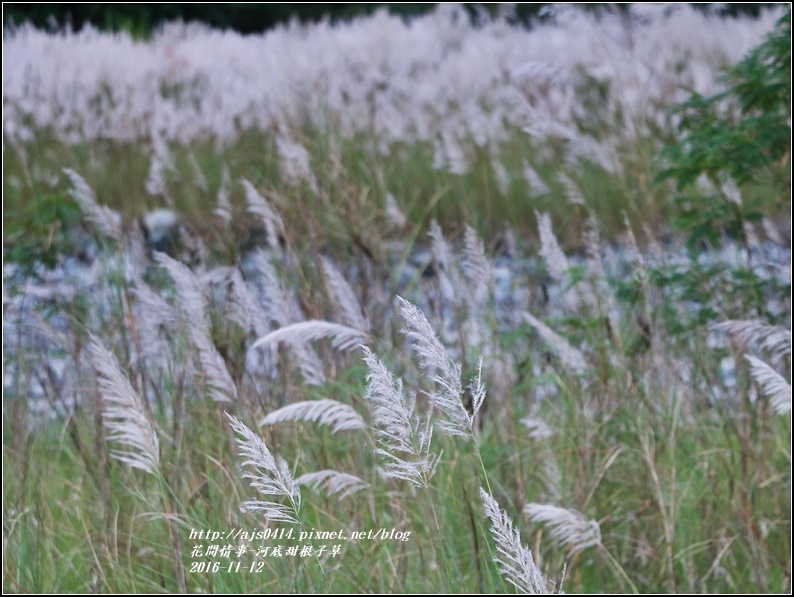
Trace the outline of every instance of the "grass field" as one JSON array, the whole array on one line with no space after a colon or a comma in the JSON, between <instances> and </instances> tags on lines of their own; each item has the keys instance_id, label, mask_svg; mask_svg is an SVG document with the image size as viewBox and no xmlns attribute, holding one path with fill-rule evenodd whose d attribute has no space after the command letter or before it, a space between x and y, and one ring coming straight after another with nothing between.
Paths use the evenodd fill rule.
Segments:
<instances>
[{"instance_id":1,"label":"grass field","mask_svg":"<svg viewBox=\"0 0 794 597\"><path fill-rule=\"evenodd\" d=\"M686 189L661 178L663 147L680 139L680 117L671 112L691 86L707 95L721 90L716 75L762 41L780 15L720 21L681 8L670 15L637 9L633 17L606 14L601 21L566 10L529 33L499 21L472 28L442 10L407 25L381 14L346 25L291 26L252 38L177 26L144 43L98 33L49 36L28 30L5 33L4 52L16 59L4 84L3 589L9 592L242 592L463 593L563 592L786 592L791 590L791 448L790 155L741 183L718 177ZM175 211L182 223L179 240L159 254L142 236L140 220L160 207Z\"/></svg>"}]
</instances>

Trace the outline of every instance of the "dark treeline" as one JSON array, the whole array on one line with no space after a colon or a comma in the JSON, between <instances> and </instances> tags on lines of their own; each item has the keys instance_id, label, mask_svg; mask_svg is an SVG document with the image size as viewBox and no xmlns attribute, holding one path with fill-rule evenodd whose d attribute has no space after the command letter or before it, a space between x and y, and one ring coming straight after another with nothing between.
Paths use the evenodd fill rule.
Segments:
<instances>
[{"instance_id":1,"label":"dark treeline","mask_svg":"<svg viewBox=\"0 0 794 597\"><path fill-rule=\"evenodd\" d=\"M3 5L3 26L30 22L40 28L58 30L68 27L78 31L88 23L102 30L127 31L137 37L146 37L161 24L176 20L201 22L217 28L232 29L242 33L262 32L293 19L303 22L315 22L327 17L334 22L371 14L384 6L393 14L409 17L421 15L433 10L436 4L429 3L293 4L200 4L196 3L126 4L15 3ZM741 14L756 16L766 4L732 4L724 5L693 4L704 11L715 11L722 16L734 16ZM543 9L547 4L519 4L512 5L510 19L529 26L533 19L543 18ZM465 7L471 19L475 23L485 15L504 9L497 3L466 3ZM628 5L587 4L588 10L624 10Z\"/></svg>"}]
</instances>

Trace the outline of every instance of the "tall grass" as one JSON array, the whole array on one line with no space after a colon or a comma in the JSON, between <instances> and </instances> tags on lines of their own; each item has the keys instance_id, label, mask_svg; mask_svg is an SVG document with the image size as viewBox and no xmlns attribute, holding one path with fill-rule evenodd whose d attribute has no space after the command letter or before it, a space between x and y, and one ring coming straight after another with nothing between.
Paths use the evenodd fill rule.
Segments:
<instances>
[{"instance_id":1,"label":"tall grass","mask_svg":"<svg viewBox=\"0 0 794 597\"><path fill-rule=\"evenodd\" d=\"M330 103L320 112L298 85L266 101L284 111L273 127L235 132L225 145L197 138L149 137L150 129L110 142L54 124L34 127L28 140L12 120L6 127L4 245L3 589L12 592L551 592L766 592L791 590L790 299L779 292L779 271L742 247L737 257L715 254L721 266L758 274L749 288L679 270L677 239L667 237L675 189L649 185L655 148L668 133L662 121L652 126L659 94L636 98L638 66L622 58L607 99L596 74L531 63L508 77L534 108L517 130L503 132L498 116L515 125L522 113L487 101L505 87L476 85L485 104L458 104L454 92L441 96L423 135L391 130L381 112L369 110L365 128L351 125L352 112ZM482 42L498 56L504 23L462 32L443 12L409 30L382 16L371 19L390 40L442 30L448 46L435 65L445 73ZM168 204L185 222L182 255L157 253L142 241L136 216ZM315 35L323 48L348 30L280 31L255 43L292 45L294 36ZM645 53L678 17L654 14L636 51ZM115 44L125 40L44 39L23 30L12 37L15 44ZM774 200L774 189L748 188L771 218L791 208ZM168 69L152 58L153 72L176 77L161 107L183 92L174 54ZM590 21L564 12L556 16L560 31L585 34ZM217 33L187 31L173 43L203 43ZM398 94L378 101L377 87L364 105L386 110ZM601 34L617 32L618 20L608 17ZM641 25L626 20L620 40ZM551 24L537 34L556 39Z\"/></svg>"}]
</instances>

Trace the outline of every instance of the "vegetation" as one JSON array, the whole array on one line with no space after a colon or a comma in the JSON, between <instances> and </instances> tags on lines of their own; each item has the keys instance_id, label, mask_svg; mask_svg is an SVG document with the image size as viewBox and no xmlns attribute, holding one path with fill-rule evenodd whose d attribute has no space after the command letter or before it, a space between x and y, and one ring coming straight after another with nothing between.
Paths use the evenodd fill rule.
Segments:
<instances>
[{"instance_id":1,"label":"vegetation","mask_svg":"<svg viewBox=\"0 0 794 597\"><path fill-rule=\"evenodd\" d=\"M790 126L789 12L766 40L727 72L724 92L694 95L678 108L680 128L670 126L670 80L661 70L636 83L655 51L641 54L656 30L629 11L601 24L621 28L643 59L621 61L618 44L606 54L621 74L611 78L583 64L524 64L486 86L477 78L478 102L456 101L457 66L482 58L513 31L501 20L479 31L436 14L419 23L431 40L426 47L407 68L388 53L377 69L359 61L336 73L343 92L322 87L323 73L259 106L231 74L203 66L175 82L173 68L189 43L206 48L207 39L180 29L157 39L169 50L142 69L155 84L127 105L113 103L138 89L113 68L72 88L38 86L32 72L46 72L51 38L22 33L10 47L27 67L24 86L9 74L4 132L3 590L10 592L405 592L785 592L791 590L791 356L790 247L777 238L780 219L790 218L790 149L777 129ZM377 24L379 45L407 49L406 30L385 18L354 29L308 28L303 34L324 51ZM570 34L565 42L591 59L593 22L562 19L537 35ZM183 224L174 242L155 246L151 213L167 205ZM432 70L440 101L419 103L423 70ZM62 38L66 64L96 39ZM204 133L228 120L235 134L221 140ZM309 108L322 91L327 111L322 118ZM249 48L232 35L213 49ZM655 15L665 40L670 16ZM210 114L213 97L229 114ZM215 92L226 85L245 102ZM275 121L261 126L262 105ZM52 111L37 100L52 92ZM385 84L380 67L397 73ZM231 64L245 74L244 55ZM282 31L284 47L298 42Z\"/></svg>"}]
</instances>

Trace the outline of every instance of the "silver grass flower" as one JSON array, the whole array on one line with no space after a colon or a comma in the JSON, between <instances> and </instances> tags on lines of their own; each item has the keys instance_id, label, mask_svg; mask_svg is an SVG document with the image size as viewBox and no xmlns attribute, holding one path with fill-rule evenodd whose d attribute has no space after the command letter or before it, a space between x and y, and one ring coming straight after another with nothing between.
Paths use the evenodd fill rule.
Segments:
<instances>
[{"instance_id":1,"label":"silver grass flower","mask_svg":"<svg viewBox=\"0 0 794 597\"><path fill-rule=\"evenodd\" d=\"M261 248L252 253L252 260L262 278L263 287L266 298L266 309L270 318L278 325L284 326L296 320L303 320L303 314L298 312L291 304L294 300L280 282L277 271L267 253Z\"/></svg>"},{"instance_id":2,"label":"silver grass flower","mask_svg":"<svg viewBox=\"0 0 794 597\"><path fill-rule=\"evenodd\" d=\"M259 250L253 254L253 260L263 279L263 285L268 301L266 309L270 318L281 326L286 326L295 321L303 320L304 316L297 302L280 283L276 270L268 256L263 251ZM325 379L323 364L314 350L306 344L291 344L290 348L297 361L305 383L309 385L318 386L324 385Z\"/></svg>"},{"instance_id":3,"label":"silver grass flower","mask_svg":"<svg viewBox=\"0 0 794 597\"><path fill-rule=\"evenodd\" d=\"M419 308L398 296L401 304L401 314L407 325L403 332L409 339L423 369L432 371L432 379L437 387L431 398L434 405L444 413L446 420L441 422L441 428L451 435L473 438L473 424L485 396L481 382L477 380L477 385L482 391L473 407L473 411L470 416L463 402L464 391L461 381L461 366L453 361Z\"/></svg>"},{"instance_id":4,"label":"silver grass flower","mask_svg":"<svg viewBox=\"0 0 794 597\"><path fill-rule=\"evenodd\" d=\"M469 226L465 228L462 268L473 294L476 299L481 302L487 299L493 288L493 272L490 261L486 256L483 244L475 230Z\"/></svg>"},{"instance_id":5,"label":"silver grass flower","mask_svg":"<svg viewBox=\"0 0 794 597\"><path fill-rule=\"evenodd\" d=\"M260 217L264 223L269 246L276 252L280 251L279 234L284 231L284 225L280 216L270 204L253 186L250 182L245 179L240 179L245 189L248 211L252 214Z\"/></svg>"},{"instance_id":6,"label":"silver grass flower","mask_svg":"<svg viewBox=\"0 0 794 597\"><path fill-rule=\"evenodd\" d=\"M330 399L319 399L321 400L303 401L285 406L270 413L260 422L260 426L276 424L289 421L309 421L316 422L322 425L328 425L332 427L332 434L344 430L364 429L366 425L364 420L358 412L349 405Z\"/></svg>"},{"instance_id":7,"label":"silver grass flower","mask_svg":"<svg viewBox=\"0 0 794 597\"><path fill-rule=\"evenodd\" d=\"M211 326L207 312L207 300L204 293L204 288L200 281L187 266L164 253L155 252L153 256L156 262L165 269L174 282L176 292L179 298L180 306L191 326L199 325L206 329Z\"/></svg>"},{"instance_id":8,"label":"silver grass flower","mask_svg":"<svg viewBox=\"0 0 794 597\"><path fill-rule=\"evenodd\" d=\"M137 302L145 311L148 317L152 320L155 325L166 325L170 326L177 323L179 320L178 314L161 295L152 290L143 280L139 280L133 290L133 294L136 298Z\"/></svg>"},{"instance_id":9,"label":"silver grass flower","mask_svg":"<svg viewBox=\"0 0 794 597\"><path fill-rule=\"evenodd\" d=\"M280 172L283 180L288 184L295 187L305 180L312 188L317 189L317 182L311 166L311 156L309 152L299 141L279 134L276 138L277 149L280 160Z\"/></svg>"},{"instance_id":10,"label":"silver grass flower","mask_svg":"<svg viewBox=\"0 0 794 597\"><path fill-rule=\"evenodd\" d=\"M334 348L345 350L357 347L365 336L364 332L343 325L321 320L310 320L288 325L273 331L260 338L252 344L251 349L284 342L294 346L326 338L330 339Z\"/></svg>"},{"instance_id":11,"label":"silver grass flower","mask_svg":"<svg viewBox=\"0 0 794 597\"><path fill-rule=\"evenodd\" d=\"M540 253L546 263L548 272L554 281L560 283L564 281L564 276L569 268L569 264L565 255L561 249L555 236L552 230L551 219L549 215L545 213L540 213L536 211L539 235L541 240L541 248Z\"/></svg>"},{"instance_id":12,"label":"silver grass flower","mask_svg":"<svg viewBox=\"0 0 794 597\"><path fill-rule=\"evenodd\" d=\"M745 355L746 360L751 363L751 373L756 382L760 385L765 396L770 397L770 402L777 415L784 415L791 412L791 403L792 393L790 383L782 376L775 371L766 363L755 357L749 355Z\"/></svg>"},{"instance_id":13,"label":"silver grass flower","mask_svg":"<svg viewBox=\"0 0 794 597\"><path fill-rule=\"evenodd\" d=\"M782 246L790 244L783 238L774 222L768 217L764 217L762 221L762 226L765 234L768 240L775 244Z\"/></svg>"},{"instance_id":14,"label":"silver grass flower","mask_svg":"<svg viewBox=\"0 0 794 597\"><path fill-rule=\"evenodd\" d=\"M320 387L326 383L326 379L323 362L311 346L304 344L291 345L291 352L296 358L304 383L311 386Z\"/></svg>"},{"instance_id":15,"label":"silver grass flower","mask_svg":"<svg viewBox=\"0 0 794 597\"><path fill-rule=\"evenodd\" d=\"M638 246L627 212L624 211L623 213L626 230L627 249L629 259L635 263L637 267L634 273L634 277L643 287L647 287L649 280L649 274L644 257Z\"/></svg>"},{"instance_id":16,"label":"silver grass flower","mask_svg":"<svg viewBox=\"0 0 794 597\"><path fill-rule=\"evenodd\" d=\"M505 167L502 162L492 157L491 162L491 168L492 168L497 189L502 196L506 196L509 193L511 181L510 177Z\"/></svg>"},{"instance_id":17,"label":"silver grass flower","mask_svg":"<svg viewBox=\"0 0 794 597\"><path fill-rule=\"evenodd\" d=\"M104 406L103 415L103 422L110 434L107 439L124 445L124 449L111 451L112 456L130 466L154 474L159 470L159 439L147 415L142 401L123 372L116 358L95 336L90 335L89 349L98 378L99 391Z\"/></svg>"},{"instance_id":18,"label":"silver grass flower","mask_svg":"<svg viewBox=\"0 0 794 597\"><path fill-rule=\"evenodd\" d=\"M263 440L249 428L233 416L226 413L234 431L243 438L237 438L240 456L245 459L241 467L252 466L254 471L246 473L241 478L252 479L251 486L265 496L286 497L290 504L283 504L276 502L266 502L258 500L246 501L240 506L243 512L260 512L271 521L280 521L294 523L299 523L301 500L300 488L295 482L285 460L275 458Z\"/></svg>"},{"instance_id":19,"label":"silver grass flower","mask_svg":"<svg viewBox=\"0 0 794 597\"><path fill-rule=\"evenodd\" d=\"M228 402L237 397L236 386L223 359L212 341L210 333L210 325L206 307L207 301L204 295L202 283L185 265L162 253L155 253L154 257L158 264L164 267L174 281L187 327L188 335L192 344L198 351L199 359L212 399L218 402Z\"/></svg>"},{"instance_id":20,"label":"silver grass flower","mask_svg":"<svg viewBox=\"0 0 794 597\"><path fill-rule=\"evenodd\" d=\"M187 328L192 345L198 350L200 364L205 376L205 381L212 399L217 402L229 402L237 397L237 389L225 362L215 346L206 330L197 325Z\"/></svg>"},{"instance_id":21,"label":"silver grass flower","mask_svg":"<svg viewBox=\"0 0 794 597\"><path fill-rule=\"evenodd\" d=\"M500 572L506 580L524 594L549 594L548 583L535 563L531 551L522 544L519 532L513 526L512 520L499 506L496 500L484 489L480 487L480 493L485 513L491 522L491 533L495 541L498 554L494 557L494 561L499 567Z\"/></svg>"},{"instance_id":22,"label":"silver grass flower","mask_svg":"<svg viewBox=\"0 0 794 597\"><path fill-rule=\"evenodd\" d=\"M195 153L191 151L188 156L188 160L194 175L194 182L199 189L206 193L209 191L209 185L202 169L196 157Z\"/></svg>"},{"instance_id":23,"label":"silver grass flower","mask_svg":"<svg viewBox=\"0 0 794 597\"><path fill-rule=\"evenodd\" d=\"M232 287L232 292L228 306L228 315L231 320L247 331L252 331L261 337L265 335L271 331L268 325L267 314L256 298L248 284L243 278L239 270L235 270L231 277Z\"/></svg>"},{"instance_id":24,"label":"silver grass flower","mask_svg":"<svg viewBox=\"0 0 794 597\"><path fill-rule=\"evenodd\" d=\"M559 172L558 177L565 188L568 199L571 204L584 206L586 205L584 197L578 185L569 177L564 172Z\"/></svg>"},{"instance_id":25,"label":"silver grass flower","mask_svg":"<svg viewBox=\"0 0 794 597\"><path fill-rule=\"evenodd\" d=\"M540 441L552 437L554 433L553 429L546 424L542 419L536 417L528 416L521 419L521 423L529 430L529 438Z\"/></svg>"},{"instance_id":26,"label":"silver grass flower","mask_svg":"<svg viewBox=\"0 0 794 597\"><path fill-rule=\"evenodd\" d=\"M450 271L453 263L452 252L443 234L443 232L437 221L434 218L431 222L428 234L431 239L431 248L435 261L440 268L446 271Z\"/></svg>"},{"instance_id":27,"label":"silver grass flower","mask_svg":"<svg viewBox=\"0 0 794 597\"><path fill-rule=\"evenodd\" d=\"M370 487L370 484L366 482L354 475L329 469L319 471L305 474L295 479L295 485L307 486L315 490L322 486L329 496L340 494L339 499L341 500L357 492Z\"/></svg>"},{"instance_id":28,"label":"silver grass flower","mask_svg":"<svg viewBox=\"0 0 794 597\"><path fill-rule=\"evenodd\" d=\"M370 323L366 317L355 293L350 285L329 258L322 257L322 265L329 287L334 298L339 307L343 321L349 326L364 332L369 332L370 328Z\"/></svg>"},{"instance_id":29,"label":"silver grass flower","mask_svg":"<svg viewBox=\"0 0 794 597\"><path fill-rule=\"evenodd\" d=\"M221 218L228 226L232 219L232 207L230 202L231 186L231 181L228 166L224 164L221 181L217 194L217 206L213 213Z\"/></svg>"},{"instance_id":30,"label":"silver grass flower","mask_svg":"<svg viewBox=\"0 0 794 597\"><path fill-rule=\"evenodd\" d=\"M716 325L714 329L728 333L746 346L758 346L763 349L770 351L775 358L781 358L791 354L792 338L790 331L781 327L770 325L760 321L746 320L729 320Z\"/></svg>"},{"instance_id":31,"label":"silver grass flower","mask_svg":"<svg viewBox=\"0 0 794 597\"><path fill-rule=\"evenodd\" d=\"M721 192L728 201L737 206L741 206L743 202L741 192L738 186L734 180L730 178L726 178L720 182Z\"/></svg>"},{"instance_id":32,"label":"silver grass flower","mask_svg":"<svg viewBox=\"0 0 794 597\"><path fill-rule=\"evenodd\" d=\"M427 487L429 481L435 473L441 455L430 452L432 429L429 416L423 425L414 413L415 396L405 397L402 380L393 375L381 361L366 347L362 347L365 361L369 368L367 379L367 390L364 397L369 402L378 445L377 454L385 459L385 466L379 469L381 476L386 479L395 478L408 481L419 487Z\"/></svg>"},{"instance_id":33,"label":"silver grass flower","mask_svg":"<svg viewBox=\"0 0 794 597\"><path fill-rule=\"evenodd\" d=\"M397 228L404 228L408 222L408 219L400 209L395 198L391 193L387 193L385 203L387 220Z\"/></svg>"},{"instance_id":34,"label":"silver grass flower","mask_svg":"<svg viewBox=\"0 0 794 597\"><path fill-rule=\"evenodd\" d=\"M97 227L102 234L113 239L118 242L122 242L121 215L107 206L100 206L93 191L86 181L74 170L66 168L62 171L69 177L72 187L69 192L78 204L86 217Z\"/></svg>"},{"instance_id":35,"label":"silver grass flower","mask_svg":"<svg viewBox=\"0 0 794 597\"><path fill-rule=\"evenodd\" d=\"M581 352L574 348L563 338L557 334L542 322L526 311L523 316L526 321L535 328L541 337L552 349L566 366L576 373L580 374L585 372L587 368L587 363Z\"/></svg>"},{"instance_id":36,"label":"silver grass flower","mask_svg":"<svg viewBox=\"0 0 794 597\"><path fill-rule=\"evenodd\" d=\"M587 521L585 517L577 511L549 505L530 503L525 506L524 511L532 522L546 524L550 531L552 536L568 547L575 553L583 550L589 547L601 544L601 535L599 523L594 520Z\"/></svg>"},{"instance_id":37,"label":"silver grass flower","mask_svg":"<svg viewBox=\"0 0 794 597\"><path fill-rule=\"evenodd\" d=\"M551 190L542 179L532 166L526 161L523 164L524 169L523 171L524 177L529 187L532 194L539 196L543 196L549 194Z\"/></svg>"},{"instance_id":38,"label":"silver grass flower","mask_svg":"<svg viewBox=\"0 0 794 597\"><path fill-rule=\"evenodd\" d=\"M431 249L437 268L441 294L448 300L454 302L458 302L456 295L458 294L457 289L463 288L457 269L454 265L453 253L448 244L439 225L436 220L432 220L428 234L431 238Z\"/></svg>"}]
</instances>

